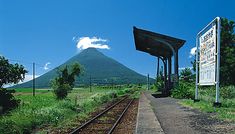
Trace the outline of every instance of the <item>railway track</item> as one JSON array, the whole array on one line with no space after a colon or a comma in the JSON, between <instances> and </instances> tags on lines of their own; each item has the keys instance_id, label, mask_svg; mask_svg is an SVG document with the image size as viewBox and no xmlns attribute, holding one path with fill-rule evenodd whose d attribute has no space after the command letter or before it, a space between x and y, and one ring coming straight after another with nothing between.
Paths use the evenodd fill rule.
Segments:
<instances>
[{"instance_id":1,"label":"railway track","mask_svg":"<svg viewBox=\"0 0 235 134\"><path fill-rule=\"evenodd\" d=\"M113 132L123 116L133 101L135 99L131 99L127 97L124 97L124 98L120 100L103 111L85 123L70 133L71 134L110 134Z\"/></svg>"}]
</instances>

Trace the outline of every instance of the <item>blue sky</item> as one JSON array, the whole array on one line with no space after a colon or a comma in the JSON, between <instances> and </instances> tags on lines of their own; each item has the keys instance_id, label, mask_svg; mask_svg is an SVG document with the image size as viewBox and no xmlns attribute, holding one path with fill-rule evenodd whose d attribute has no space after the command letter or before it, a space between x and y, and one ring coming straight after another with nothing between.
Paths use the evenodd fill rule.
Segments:
<instances>
[{"instance_id":1,"label":"blue sky","mask_svg":"<svg viewBox=\"0 0 235 134\"><path fill-rule=\"evenodd\" d=\"M22 65L23 63L31 74L31 62L35 62L38 64L36 74L40 75L61 64L79 52L77 45L79 39L83 37L97 37L97 39L102 39L104 44L108 45L109 49L102 49L101 51L108 56L113 58L130 68L142 74L150 73L151 76L154 76L156 72L156 58L145 53L141 52L135 50L133 35L132 31L134 26L155 32L168 35L186 40L185 45L179 50L179 67L191 67L190 51L195 45L196 34L213 19L217 16L225 17L231 20L235 20L235 0L183 0L179 1L161 0L115 0L49 0L22 0L18 1L8 0L0 0L0 54L10 59L19 61ZM50 63L47 70L44 69L44 65L49 62Z\"/></svg>"}]
</instances>

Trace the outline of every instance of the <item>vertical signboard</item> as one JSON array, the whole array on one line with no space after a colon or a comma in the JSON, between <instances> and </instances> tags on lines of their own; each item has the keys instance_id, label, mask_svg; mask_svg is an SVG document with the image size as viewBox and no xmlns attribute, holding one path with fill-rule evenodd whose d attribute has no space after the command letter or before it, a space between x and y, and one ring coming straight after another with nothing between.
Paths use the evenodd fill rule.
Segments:
<instances>
[{"instance_id":1,"label":"vertical signboard","mask_svg":"<svg viewBox=\"0 0 235 134\"><path fill-rule=\"evenodd\" d=\"M199 81L200 85L215 85L216 69L216 25L213 25L212 27L199 37L200 54L199 61L200 59L199 69L200 67L199 74Z\"/></svg>"},{"instance_id":2,"label":"vertical signboard","mask_svg":"<svg viewBox=\"0 0 235 134\"><path fill-rule=\"evenodd\" d=\"M197 50L196 53L196 82L195 97L195 101L198 101L198 86L201 85L216 85L216 97L214 105L219 106L222 104L219 101L219 78L220 58L220 17L217 17L212 21L204 28L198 33L196 40L196 46Z\"/></svg>"}]
</instances>

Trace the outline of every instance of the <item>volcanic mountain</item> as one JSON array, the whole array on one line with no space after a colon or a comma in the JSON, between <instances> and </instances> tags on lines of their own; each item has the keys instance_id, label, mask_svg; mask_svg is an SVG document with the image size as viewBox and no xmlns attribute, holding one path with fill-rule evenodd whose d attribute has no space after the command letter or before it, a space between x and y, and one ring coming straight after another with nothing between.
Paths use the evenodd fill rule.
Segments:
<instances>
[{"instance_id":1,"label":"volcanic mountain","mask_svg":"<svg viewBox=\"0 0 235 134\"><path fill-rule=\"evenodd\" d=\"M55 78L58 74L58 69L63 67L67 65L67 66L71 65L76 62L80 63L81 65L84 69L82 74L77 78L76 77L75 85L78 86L83 85L87 85L91 82L93 84L99 85L108 84L145 84L146 82L146 77L128 68L122 64L118 62L113 59L106 56L95 48L89 48L82 51L78 54L71 58L63 64L52 70L46 73L35 79L36 83L36 85L35 83L36 88L43 88L50 87L50 81ZM14 88L23 87L32 87L32 81L30 81L14 86ZM153 78L149 80L153 81Z\"/></svg>"}]
</instances>

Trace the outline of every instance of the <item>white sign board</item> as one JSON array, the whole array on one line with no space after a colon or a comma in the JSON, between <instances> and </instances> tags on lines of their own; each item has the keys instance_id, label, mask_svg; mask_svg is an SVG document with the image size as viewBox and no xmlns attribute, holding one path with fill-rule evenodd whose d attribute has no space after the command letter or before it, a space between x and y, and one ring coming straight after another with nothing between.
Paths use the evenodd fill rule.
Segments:
<instances>
[{"instance_id":1,"label":"white sign board","mask_svg":"<svg viewBox=\"0 0 235 134\"><path fill-rule=\"evenodd\" d=\"M200 67L199 74L199 84L202 85L215 85L216 67L216 30L216 25L215 25L210 28L210 29L200 36L199 37L200 55L200 62L199 69Z\"/></svg>"},{"instance_id":2,"label":"white sign board","mask_svg":"<svg viewBox=\"0 0 235 134\"><path fill-rule=\"evenodd\" d=\"M217 17L213 20L197 34L196 43L197 50L196 55L196 80L195 97L195 101L198 101L198 86L201 85L216 85L216 97L215 101L214 106L220 106L221 104L219 101L219 83L220 57L220 39L221 25L221 21L220 17ZM197 55L200 54L199 56Z\"/></svg>"}]
</instances>

